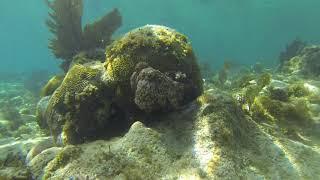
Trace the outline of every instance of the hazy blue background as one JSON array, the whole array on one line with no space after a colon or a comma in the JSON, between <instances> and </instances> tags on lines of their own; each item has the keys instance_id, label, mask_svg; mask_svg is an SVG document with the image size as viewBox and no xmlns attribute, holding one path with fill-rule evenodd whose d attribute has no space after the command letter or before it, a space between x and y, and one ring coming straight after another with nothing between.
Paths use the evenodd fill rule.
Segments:
<instances>
[{"instance_id":1,"label":"hazy blue background","mask_svg":"<svg viewBox=\"0 0 320 180\"><path fill-rule=\"evenodd\" d=\"M191 0L85 0L84 23L101 16L115 7L119 8L123 16L123 27L119 30L118 34L124 33L133 28L147 24L163 24L174 28L188 35L192 42L200 61L210 61L214 67L219 67L226 58L240 63L251 64L258 60L262 61L266 64L275 64L279 53L285 45L296 37L315 43L320 41L320 0L314 0ZM57 71L59 61L55 59L47 48L48 39L50 35L44 23L47 16L48 9L42 0L0 0L0 72L7 71L31 71L37 69L43 69L51 71Z\"/></svg>"}]
</instances>

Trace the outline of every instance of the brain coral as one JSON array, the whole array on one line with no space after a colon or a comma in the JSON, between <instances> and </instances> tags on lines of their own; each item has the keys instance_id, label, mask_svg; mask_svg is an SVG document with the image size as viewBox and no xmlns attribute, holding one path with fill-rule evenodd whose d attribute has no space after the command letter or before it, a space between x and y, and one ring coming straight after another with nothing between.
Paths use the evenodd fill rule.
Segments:
<instances>
[{"instance_id":1,"label":"brain coral","mask_svg":"<svg viewBox=\"0 0 320 180\"><path fill-rule=\"evenodd\" d=\"M130 88L130 78L134 72L137 64L143 62L152 68L159 71L172 79L172 80L183 83L189 86L189 92L183 97L189 101L194 99L202 93L202 81L198 65L192 48L186 36L170 28L156 25L147 25L131 31L118 40L112 43L106 50L106 64L105 62L106 73L105 77L106 81L117 86L119 89L124 91ZM129 99L133 99L135 97L129 97Z\"/></svg>"},{"instance_id":2,"label":"brain coral","mask_svg":"<svg viewBox=\"0 0 320 180\"><path fill-rule=\"evenodd\" d=\"M86 66L77 64L72 67L67 74L60 87L55 91L50 100L46 112L46 118L51 132L57 143L78 143L93 135L97 134L100 128L103 128L108 121L111 104L108 98L105 94L112 94L107 92L108 91L107 87L103 85L100 79L102 66Z\"/></svg>"},{"instance_id":3,"label":"brain coral","mask_svg":"<svg viewBox=\"0 0 320 180\"><path fill-rule=\"evenodd\" d=\"M168 77L164 74L159 71L149 67L141 70L140 73L133 75L131 79L131 85L134 90L135 88L135 98L134 100L138 107L143 110L147 112L175 109L183 102L184 88L183 84L175 81Z\"/></svg>"},{"instance_id":4,"label":"brain coral","mask_svg":"<svg viewBox=\"0 0 320 180\"><path fill-rule=\"evenodd\" d=\"M56 143L61 144L76 144L84 142L88 140L106 136L124 128L130 124L134 117L141 114L174 110L183 105L197 98L202 92L202 81L197 61L191 46L186 37L172 29L162 26L148 25L143 27L136 29L126 34L120 39L113 42L106 50L106 63L93 62L81 64L75 63L70 69L63 80L60 86L55 90L50 99L45 114L45 118L50 131L53 136Z\"/></svg>"}]
</instances>

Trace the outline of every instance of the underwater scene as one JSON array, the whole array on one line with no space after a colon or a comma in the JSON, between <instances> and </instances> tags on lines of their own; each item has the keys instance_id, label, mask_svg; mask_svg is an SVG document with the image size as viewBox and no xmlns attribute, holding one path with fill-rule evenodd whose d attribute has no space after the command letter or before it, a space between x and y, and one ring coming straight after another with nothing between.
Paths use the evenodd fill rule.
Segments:
<instances>
[{"instance_id":1,"label":"underwater scene","mask_svg":"<svg viewBox=\"0 0 320 180\"><path fill-rule=\"evenodd\" d=\"M166 180L209 180L214 179L247 180L307 180L320 179L320 0L112 0L1 0L0 7L0 180Z\"/></svg>"}]
</instances>

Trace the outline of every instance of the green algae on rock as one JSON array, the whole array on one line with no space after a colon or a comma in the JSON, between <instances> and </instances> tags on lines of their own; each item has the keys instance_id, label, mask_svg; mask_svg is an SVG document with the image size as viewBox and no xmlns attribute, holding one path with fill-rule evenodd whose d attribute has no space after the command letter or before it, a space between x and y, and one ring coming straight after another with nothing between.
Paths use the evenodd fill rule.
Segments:
<instances>
[{"instance_id":1,"label":"green algae on rock","mask_svg":"<svg viewBox=\"0 0 320 180\"><path fill-rule=\"evenodd\" d=\"M70 70L72 66L76 64L84 64L96 62L103 62L105 58L105 54L104 49L90 49L92 50L83 51L75 55L72 59L69 66L69 68Z\"/></svg>"},{"instance_id":2,"label":"green algae on rock","mask_svg":"<svg viewBox=\"0 0 320 180\"><path fill-rule=\"evenodd\" d=\"M100 78L103 68L102 64L96 64L84 66L85 65L74 65L69 72L68 72L61 85L54 93L50 99L46 112L46 119L51 132L54 137L56 142L62 141L63 144L68 143L77 143L82 142L87 138L98 135L99 130L103 129L110 119L112 114L112 107L111 103L112 91L101 82Z\"/></svg>"},{"instance_id":3,"label":"green algae on rock","mask_svg":"<svg viewBox=\"0 0 320 180\"><path fill-rule=\"evenodd\" d=\"M301 52L307 45L307 43L297 38L298 39L293 40L290 44L287 45L285 51L281 52L279 56L280 64L280 66L283 66L286 62L292 60L290 59L296 56L301 53Z\"/></svg>"},{"instance_id":4,"label":"green algae on rock","mask_svg":"<svg viewBox=\"0 0 320 180\"><path fill-rule=\"evenodd\" d=\"M43 171L44 169L50 161L52 161L60 152L62 148L57 147L54 147L44 150L38 154L28 163L28 167L32 173L32 178L35 179L41 179L41 178L43 175Z\"/></svg>"},{"instance_id":5,"label":"green algae on rock","mask_svg":"<svg viewBox=\"0 0 320 180\"><path fill-rule=\"evenodd\" d=\"M142 110L149 112L160 111L164 111L172 109L177 109L183 103L186 90L185 89L182 83L174 81L161 72L149 67L142 69L139 73L135 74L131 77L131 86L135 93L134 94L135 98L134 99L135 104Z\"/></svg>"},{"instance_id":6,"label":"green algae on rock","mask_svg":"<svg viewBox=\"0 0 320 180\"><path fill-rule=\"evenodd\" d=\"M63 147L60 153L42 169L47 179L83 178L102 179L162 179L235 179L242 178L249 179L253 178L272 179L298 179L320 177L319 170L320 150L286 138L279 134L271 134L263 128L262 124L253 120L250 116L246 115L234 99L226 93L216 90L209 90L195 102L191 103L180 110L154 117L158 121L152 121L147 125L138 121L132 124L129 130L124 136L108 140L101 140L74 146Z\"/></svg>"},{"instance_id":7,"label":"green algae on rock","mask_svg":"<svg viewBox=\"0 0 320 180\"><path fill-rule=\"evenodd\" d=\"M3 142L3 138L1 141L0 150L0 179L30 179L32 178L30 170L27 168L25 163L26 159L28 153L32 147L37 146L37 144L45 142L51 142L49 137L37 137L37 135L34 135L33 138L22 140L8 139L7 142Z\"/></svg>"},{"instance_id":8,"label":"green algae on rock","mask_svg":"<svg viewBox=\"0 0 320 180\"><path fill-rule=\"evenodd\" d=\"M49 102L51 96L46 96L42 98L41 98L38 103L37 105L36 112L36 118L37 124L38 124L40 128L45 129L49 129L47 122L46 115L46 110L48 106Z\"/></svg>"},{"instance_id":9,"label":"green algae on rock","mask_svg":"<svg viewBox=\"0 0 320 180\"><path fill-rule=\"evenodd\" d=\"M139 74L142 69L140 71L136 71L136 67L140 63L144 63L148 65L145 67L150 67L162 73L166 78L185 86L181 91L182 96L185 104L193 100L202 93L203 89L201 76L197 61L191 46L186 37L182 34L168 27L155 25L147 25L131 31L118 40L114 41L111 45L107 47L105 68L106 68L105 80L109 83L118 88L120 92L125 92L121 95L128 99L134 100L136 91L127 92L127 89L130 89L130 79L134 73ZM162 108L155 108L155 111ZM157 81L155 77L152 81Z\"/></svg>"},{"instance_id":10,"label":"green algae on rock","mask_svg":"<svg viewBox=\"0 0 320 180\"><path fill-rule=\"evenodd\" d=\"M152 25L146 25L148 26L141 27L129 32L121 38L110 45L106 51L107 57L105 66L107 70L107 79L111 82L116 83L120 83L129 81L131 75L134 71L136 65L140 62L145 62L151 67L164 73L175 73L180 72L185 74L190 81L195 87L195 94L198 95L202 92L202 82L199 68L197 64L195 56L191 46L187 39L187 37L180 33L174 30L164 26Z\"/></svg>"},{"instance_id":11,"label":"green algae on rock","mask_svg":"<svg viewBox=\"0 0 320 180\"><path fill-rule=\"evenodd\" d=\"M302 75L305 77L312 77L310 78L318 77L320 74L320 47L315 45L311 45L303 48L298 54L287 61L283 64L280 70L285 73L290 74Z\"/></svg>"},{"instance_id":12,"label":"green algae on rock","mask_svg":"<svg viewBox=\"0 0 320 180\"><path fill-rule=\"evenodd\" d=\"M52 77L42 89L40 94L41 96L42 97L49 96L53 94L56 89L60 86L64 78L64 75L56 75Z\"/></svg>"},{"instance_id":13,"label":"green algae on rock","mask_svg":"<svg viewBox=\"0 0 320 180\"><path fill-rule=\"evenodd\" d=\"M106 62L103 64L97 61L87 63L86 57L95 57L94 54L80 53L73 64L60 85L51 96L44 114L39 110L38 117L40 125L44 127L48 126L57 144L76 144L101 137L108 131L113 131L117 134L116 130L127 128L133 121L132 119L137 115L145 116L146 113L162 112L173 111L197 98L202 92L203 88L199 68L191 46L186 37L172 29L162 26L149 25L136 29L128 33L108 47L106 52L107 56Z\"/></svg>"}]
</instances>

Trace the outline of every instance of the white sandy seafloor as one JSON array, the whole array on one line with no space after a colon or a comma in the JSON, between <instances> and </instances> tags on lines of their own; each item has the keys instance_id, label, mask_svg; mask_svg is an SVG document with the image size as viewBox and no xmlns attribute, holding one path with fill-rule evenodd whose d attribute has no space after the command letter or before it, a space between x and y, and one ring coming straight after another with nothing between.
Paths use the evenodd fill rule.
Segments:
<instances>
[{"instance_id":1,"label":"white sandy seafloor","mask_svg":"<svg viewBox=\"0 0 320 180\"><path fill-rule=\"evenodd\" d=\"M170 113L159 117L154 117L155 121L147 125L137 120L123 137L116 137L110 140L99 140L79 145L69 145L65 147L52 147L51 138L43 135L35 123L34 114L22 115L23 124L13 132L2 136L0 140L0 179L12 178L55 179L184 179L320 179L320 159L319 134L314 136L309 142L307 137L303 136L307 141L294 140L268 131L268 125L254 121L251 117L244 113L232 97L216 89L208 89L205 94L210 98L204 103L193 102L177 112ZM6 100L14 98L24 99L15 106L22 109L30 107L30 97L21 85L13 84L0 85L1 96ZM9 120L0 116L1 127L5 127ZM307 85L318 91L317 83L311 83ZM313 120L317 121L318 117L315 115ZM17 85L21 88L12 88Z\"/></svg>"}]
</instances>

